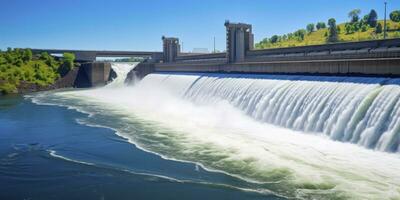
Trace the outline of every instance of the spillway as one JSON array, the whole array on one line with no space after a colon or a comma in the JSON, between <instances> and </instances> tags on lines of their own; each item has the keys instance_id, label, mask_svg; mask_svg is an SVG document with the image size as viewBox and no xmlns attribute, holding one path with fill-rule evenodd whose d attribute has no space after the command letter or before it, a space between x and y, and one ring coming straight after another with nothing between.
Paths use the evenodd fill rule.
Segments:
<instances>
[{"instance_id":1,"label":"spillway","mask_svg":"<svg viewBox=\"0 0 400 200\"><path fill-rule=\"evenodd\" d=\"M166 159L195 163L208 171L222 172L242 181L228 181L228 185L249 191L276 195L290 199L400 199L399 120L400 79L361 77L339 77L276 75L189 73L151 73L134 85L126 84L124 80L132 66L121 64L112 66L118 77L109 84L102 88L42 93L34 96L34 101L40 103L65 106L89 114L87 119L79 119L80 123L87 124L91 126L112 128L119 135L143 150L155 153Z\"/></svg>"},{"instance_id":2,"label":"spillway","mask_svg":"<svg viewBox=\"0 0 400 200\"><path fill-rule=\"evenodd\" d=\"M115 72L116 76L110 83L105 86L109 88L116 87L123 87L125 84L128 73L136 67L138 63L134 62L128 63L123 63L114 62L116 63L112 63L111 66L112 70ZM132 78L135 79L135 77Z\"/></svg>"},{"instance_id":3,"label":"spillway","mask_svg":"<svg viewBox=\"0 0 400 200\"><path fill-rule=\"evenodd\" d=\"M161 73L148 75L143 79L141 84L158 85L170 91L184 99L200 104L212 104L224 100L256 120L303 132L324 135L333 140L358 144L367 148L391 152L399 152L400 134L400 79L370 78L338 77L288 76L280 75L202 74L176 74Z\"/></svg>"}]
</instances>

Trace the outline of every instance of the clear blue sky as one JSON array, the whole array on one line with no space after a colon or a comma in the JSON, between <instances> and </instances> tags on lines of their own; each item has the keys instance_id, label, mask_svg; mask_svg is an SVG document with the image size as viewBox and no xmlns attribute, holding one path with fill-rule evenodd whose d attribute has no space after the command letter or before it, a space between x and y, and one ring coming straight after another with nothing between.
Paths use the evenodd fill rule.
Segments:
<instances>
[{"instance_id":1,"label":"clear blue sky","mask_svg":"<svg viewBox=\"0 0 400 200\"><path fill-rule=\"evenodd\" d=\"M305 27L308 22L326 21L333 16L339 23L347 20L347 13L354 8L362 9L362 15L366 14L371 9L375 9L378 13L379 18L383 19L383 0L304 0L300 1L286 0L139 0L0 0L0 50L9 47L51 48L101 50L161 50L161 35L179 37L184 46L185 52L194 48L207 48L211 50L213 46L213 37L216 37L217 50L225 50L225 36L224 21L227 19L234 22L252 23L256 41L275 34L284 34ZM388 0L388 11L400 9L400 0Z\"/></svg>"}]
</instances>

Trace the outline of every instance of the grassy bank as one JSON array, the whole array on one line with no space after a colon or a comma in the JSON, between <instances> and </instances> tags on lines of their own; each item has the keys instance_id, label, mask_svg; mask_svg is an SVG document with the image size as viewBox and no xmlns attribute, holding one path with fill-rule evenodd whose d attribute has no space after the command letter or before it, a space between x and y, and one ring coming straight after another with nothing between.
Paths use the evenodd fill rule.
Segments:
<instances>
[{"instance_id":1,"label":"grassy bank","mask_svg":"<svg viewBox=\"0 0 400 200\"><path fill-rule=\"evenodd\" d=\"M64 54L64 58L61 60L57 60L46 52L38 55L33 55L30 49L9 49L3 52L0 51L0 93L4 94L15 93L19 93L18 89L20 85L33 85L43 87L51 85L58 79L68 73L74 66L74 54Z\"/></svg>"},{"instance_id":2,"label":"grassy bank","mask_svg":"<svg viewBox=\"0 0 400 200\"><path fill-rule=\"evenodd\" d=\"M283 47L303 46L310 45L326 44L327 43L328 28L321 28L321 29L309 32L305 30L299 30L294 33L277 36L276 40L271 38L266 38L262 41L256 44L256 49L276 48ZM346 22L341 24L337 25L338 33L338 42L346 42L361 41L377 39L383 39L383 32L377 33L375 27L367 27L354 32L346 32ZM387 38L400 38L400 23L389 20L387 21L388 27ZM377 22L383 27L383 21L381 20ZM300 34L304 34L303 36Z\"/></svg>"}]
</instances>

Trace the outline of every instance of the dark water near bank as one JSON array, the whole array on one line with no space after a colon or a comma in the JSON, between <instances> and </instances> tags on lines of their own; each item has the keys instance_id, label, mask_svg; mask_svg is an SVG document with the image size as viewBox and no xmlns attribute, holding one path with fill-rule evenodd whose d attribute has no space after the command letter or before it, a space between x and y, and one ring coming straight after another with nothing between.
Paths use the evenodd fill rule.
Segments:
<instances>
[{"instance_id":1,"label":"dark water near bank","mask_svg":"<svg viewBox=\"0 0 400 200\"><path fill-rule=\"evenodd\" d=\"M15 95L15 97L0 97L0 199L143 199L279 199L273 196L244 191L227 185L240 185L240 180L224 174L205 171L194 164L168 160L164 159L159 156L141 150L117 135L110 129L80 125L76 120L87 116L81 113L61 107L38 105L34 104L29 100Z\"/></svg>"}]
</instances>

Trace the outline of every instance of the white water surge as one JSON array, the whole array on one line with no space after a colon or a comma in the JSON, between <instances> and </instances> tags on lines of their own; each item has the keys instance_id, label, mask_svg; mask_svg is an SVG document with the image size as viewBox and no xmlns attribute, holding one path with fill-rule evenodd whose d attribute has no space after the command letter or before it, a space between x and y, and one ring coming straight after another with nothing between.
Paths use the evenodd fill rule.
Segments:
<instances>
[{"instance_id":1,"label":"white water surge","mask_svg":"<svg viewBox=\"0 0 400 200\"><path fill-rule=\"evenodd\" d=\"M290 198L311 199L400 199L400 158L399 154L400 104L400 88L398 79L321 77L297 76L198 74L150 74L135 86L104 87L99 89L42 94L36 97L37 101L52 103L73 107L93 114L92 117L100 116L117 119L119 123L111 125L121 135L145 150L157 153L166 158L195 162L207 169L221 171L248 181L253 184L249 189L260 192L269 192Z\"/></svg>"},{"instance_id":2,"label":"white water surge","mask_svg":"<svg viewBox=\"0 0 400 200\"><path fill-rule=\"evenodd\" d=\"M131 70L135 68L138 63L137 62L127 63L116 62L111 64L112 69L117 75L113 81L107 85L105 86L109 88L121 87L125 85L125 81L128 74Z\"/></svg>"},{"instance_id":3,"label":"white water surge","mask_svg":"<svg viewBox=\"0 0 400 200\"><path fill-rule=\"evenodd\" d=\"M366 147L383 151L398 152L400 145L400 92L399 79L347 78L276 76L222 75L185 75L177 76L166 74L155 74L145 78L144 84L157 84L165 86L176 95L199 104L214 104L221 101L226 101L231 105L239 109L256 120L300 131L326 135L334 140L355 143Z\"/></svg>"}]
</instances>

